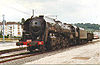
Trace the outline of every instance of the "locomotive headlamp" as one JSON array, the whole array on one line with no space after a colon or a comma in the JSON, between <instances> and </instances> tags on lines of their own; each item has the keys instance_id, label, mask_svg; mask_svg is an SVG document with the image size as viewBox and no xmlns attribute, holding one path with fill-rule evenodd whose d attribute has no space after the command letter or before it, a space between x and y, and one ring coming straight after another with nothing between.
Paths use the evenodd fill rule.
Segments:
<instances>
[{"instance_id":1,"label":"locomotive headlamp","mask_svg":"<svg viewBox=\"0 0 100 66\"><path fill-rule=\"evenodd\" d=\"M50 36L52 36L52 33L50 33Z\"/></svg>"},{"instance_id":2,"label":"locomotive headlamp","mask_svg":"<svg viewBox=\"0 0 100 66\"><path fill-rule=\"evenodd\" d=\"M38 45L43 45L43 41L38 41Z\"/></svg>"},{"instance_id":3,"label":"locomotive headlamp","mask_svg":"<svg viewBox=\"0 0 100 66\"><path fill-rule=\"evenodd\" d=\"M43 42L39 42L40 46L42 43Z\"/></svg>"}]
</instances>

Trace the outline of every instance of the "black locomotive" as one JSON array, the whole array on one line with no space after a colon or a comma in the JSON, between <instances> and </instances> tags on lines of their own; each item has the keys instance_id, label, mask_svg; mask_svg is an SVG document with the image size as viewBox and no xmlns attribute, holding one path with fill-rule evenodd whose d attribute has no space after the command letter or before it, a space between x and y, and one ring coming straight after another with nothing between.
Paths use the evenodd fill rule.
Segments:
<instances>
[{"instance_id":1,"label":"black locomotive","mask_svg":"<svg viewBox=\"0 0 100 66\"><path fill-rule=\"evenodd\" d=\"M63 23L59 21L57 21L46 16L42 16L42 15L38 17L35 17L27 19L23 25L23 35L20 41L15 44L18 46L23 45L27 45L27 50L29 50L31 52L35 50L43 51L46 50L53 50L61 48L68 47L71 45L81 44L86 43L89 41L92 41L93 37L93 34L91 33L87 33L87 31L81 28L74 26L70 24Z\"/></svg>"}]
</instances>

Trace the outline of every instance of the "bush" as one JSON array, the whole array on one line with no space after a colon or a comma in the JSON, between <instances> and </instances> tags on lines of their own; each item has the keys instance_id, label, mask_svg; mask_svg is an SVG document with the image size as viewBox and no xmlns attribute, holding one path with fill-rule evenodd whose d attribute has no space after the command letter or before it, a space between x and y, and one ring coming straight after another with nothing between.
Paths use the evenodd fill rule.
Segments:
<instances>
[{"instance_id":1,"label":"bush","mask_svg":"<svg viewBox=\"0 0 100 66\"><path fill-rule=\"evenodd\" d=\"M3 35L0 35L0 38L3 38ZM9 38L9 36L5 36L5 38Z\"/></svg>"},{"instance_id":2,"label":"bush","mask_svg":"<svg viewBox=\"0 0 100 66\"><path fill-rule=\"evenodd\" d=\"M2 34L1 36L0 34L0 38L3 38Z\"/></svg>"},{"instance_id":3,"label":"bush","mask_svg":"<svg viewBox=\"0 0 100 66\"><path fill-rule=\"evenodd\" d=\"M10 38L22 38L18 36L17 36L13 36Z\"/></svg>"}]
</instances>

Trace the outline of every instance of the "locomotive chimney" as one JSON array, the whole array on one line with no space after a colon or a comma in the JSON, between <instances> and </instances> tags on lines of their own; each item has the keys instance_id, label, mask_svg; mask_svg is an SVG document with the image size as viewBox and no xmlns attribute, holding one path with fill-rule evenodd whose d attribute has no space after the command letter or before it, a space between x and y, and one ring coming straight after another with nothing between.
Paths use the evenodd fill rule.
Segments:
<instances>
[{"instance_id":1,"label":"locomotive chimney","mask_svg":"<svg viewBox=\"0 0 100 66\"><path fill-rule=\"evenodd\" d=\"M40 18L43 18L45 16L43 15L39 15Z\"/></svg>"},{"instance_id":2,"label":"locomotive chimney","mask_svg":"<svg viewBox=\"0 0 100 66\"><path fill-rule=\"evenodd\" d=\"M67 23L64 23L64 25L67 25Z\"/></svg>"}]
</instances>

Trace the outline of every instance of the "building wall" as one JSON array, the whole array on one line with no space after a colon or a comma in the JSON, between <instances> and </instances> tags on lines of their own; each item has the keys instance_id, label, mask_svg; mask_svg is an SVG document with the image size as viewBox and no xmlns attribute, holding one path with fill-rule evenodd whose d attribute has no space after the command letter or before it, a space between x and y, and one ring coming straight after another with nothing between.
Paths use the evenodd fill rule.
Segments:
<instances>
[{"instance_id":1,"label":"building wall","mask_svg":"<svg viewBox=\"0 0 100 66\"><path fill-rule=\"evenodd\" d=\"M17 24L8 24L6 25L5 26L5 30L4 35L7 36L7 35L14 36L22 36L22 30L21 25ZM3 25L0 25L0 32L3 32Z\"/></svg>"}]
</instances>

